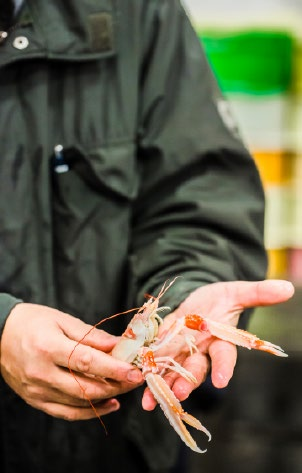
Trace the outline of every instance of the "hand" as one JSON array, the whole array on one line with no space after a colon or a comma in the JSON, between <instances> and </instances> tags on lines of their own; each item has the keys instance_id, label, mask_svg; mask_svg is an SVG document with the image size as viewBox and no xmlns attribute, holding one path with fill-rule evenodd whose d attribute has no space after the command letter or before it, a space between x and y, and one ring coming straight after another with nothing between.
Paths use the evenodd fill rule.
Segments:
<instances>
[{"instance_id":1,"label":"hand","mask_svg":"<svg viewBox=\"0 0 302 473\"><path fill-rule=\"evenodd\" d=\"M199 288L190 294L186 300L172 313L165 318L160 333L166 332L176 319L185 315L197 313L207 318L216 320L236 327L241 312L247 308L272 305L288 300L294 294L294 287L290 282L277 280L266 280L257 282L250 282L242 281L213 283ZM210 369L212 382L216 388L223 388L227 386L233 374L237 358L237 351L236 346L228 342L220 340L206 333L198 333L194 331L194 335L199 352L191 355L183 343L176 343L170 342L165 349L165 354L171 356L196 377L197 384L188 381L172 371L165 375L165 379L179 400L185 400L195 388L199 386L205 379ZM156 406L156 402L148 388L144 392L142 402L144 410L152 410ZM193 332L188 329L184 329L188 334Z\"/></svg>"},{"instance_id":2,"label":"hand","mask_svg":"<svg viewBox=\"0 0 302 473\"><path fill-rule=\"evenodd\" d=\"M119 403L115 396L133 389L142 383L143 379L140 371L127 363L116 360L109 354L119 338L97 329L93 329L83 340L84 336L92 327L78 319L60 311L40 305L21 303L14 307L6 322L1 341L1 372L4 379L9 386L30 405L53 416L70 420L80 420L93 418L96 414L91 407L89 399L93 404L99 417L119 409ZM81 343L77 344L80 339Z\"/></svg>"}]
</instances>

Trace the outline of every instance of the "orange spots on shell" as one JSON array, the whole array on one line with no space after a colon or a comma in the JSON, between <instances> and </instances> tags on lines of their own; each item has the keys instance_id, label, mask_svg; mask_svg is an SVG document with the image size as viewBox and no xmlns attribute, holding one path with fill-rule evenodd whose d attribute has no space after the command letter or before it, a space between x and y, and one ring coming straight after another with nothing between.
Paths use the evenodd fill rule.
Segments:
<instances>
[{"instance_id":1,"label":"orange spots on shell","mask_svg":"<svg viewBox=\"0 0 302 473\"><path fill-rule=\"evenodd\" d=\"M194 314L189 314L185 316L185 323L186 327L187 327L194 330L205 331L208 329L207 325L205 321L200 315Z\"/></svg>"},{"instance_id":2,"label":"orange spots on shell","mask_svg":"<svg viewBox=\"0 0 302 473\"><path fill-rule=\"evenodd\" d=\"M124 335L126 337L132 339L136 339L136 336L134 332L131 327L129 327L125 330Z\"/></svg>"},{"instance_id":3,"label":"orange spots on shell","mask_svg":"<svg viewBox=\"0 0 302 473\"><path fill-rule=\"evenodd\" d=\"M154 359L154 353L152 351L148 351L144 354L143 361L144 365L149 367L150 368L156 368L157 366Z\"/></svg>"}]
</instances>

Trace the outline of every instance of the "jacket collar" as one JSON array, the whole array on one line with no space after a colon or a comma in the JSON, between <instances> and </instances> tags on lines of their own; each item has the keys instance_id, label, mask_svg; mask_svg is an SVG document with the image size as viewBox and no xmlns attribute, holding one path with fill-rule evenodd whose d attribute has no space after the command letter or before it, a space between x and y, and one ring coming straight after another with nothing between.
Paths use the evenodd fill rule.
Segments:
<instances>
[{"instance_id":1,"label":"jacket collar","mask_svg":"<svg viewBox=\"0 0 302 473\"><path fill-rule=\"evenodd\" d=\"M52 0L48 2L44 0L25 0L15 24L9 32L7 39L0 46L0 66L22 60L37 58L57 59L71 61L93 60L114 55L116 50L116 36L114 28L116 11L113 12L112 0Z\"/></svg>"}]
</instances>

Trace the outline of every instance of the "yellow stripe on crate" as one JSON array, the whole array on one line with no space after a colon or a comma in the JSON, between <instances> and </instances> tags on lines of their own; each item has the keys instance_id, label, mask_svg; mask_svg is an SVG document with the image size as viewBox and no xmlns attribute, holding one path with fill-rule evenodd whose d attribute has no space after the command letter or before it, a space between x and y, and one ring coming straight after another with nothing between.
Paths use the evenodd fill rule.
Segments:
<instances>
[{"instance_id":1,"label":"yellow stripe on crate","mask_svg":"<svg viewBox=\"0 0 302 473\"><path fill-rule=\"evenodd\" d=\"M272 184L265 187L266 202L265 225L265 243L267 248L271 249L286 248L290 245L292 237L292 225L291 218L292 220L291 189L289 185L272 185Z\"/></svg>"},{"instance_id":2,"label":"yellow stripe on crate","mask_svg":"<svg viewBox=\"0 0 302 473\"><path fill-rule=\"evenodd\" d=\"M291 179L292 173L292 167L293 161L292 156L290 153L283 151L254 151L252 153L259 170L260 175L263 182L264 186L271 185L280 185L287 183Z\"/></svg>"},{"instance_id":3,"label":"yellow stripe on crate","mask_svg":"<svg viewBox=\"0 0 302 473\"><path fill-rule=\"evenodd\" d=\"M268 278L286 278L288 274L288 249L284 248L278 249L267 249L268 255Z\"/></svg>"}]
</instances>

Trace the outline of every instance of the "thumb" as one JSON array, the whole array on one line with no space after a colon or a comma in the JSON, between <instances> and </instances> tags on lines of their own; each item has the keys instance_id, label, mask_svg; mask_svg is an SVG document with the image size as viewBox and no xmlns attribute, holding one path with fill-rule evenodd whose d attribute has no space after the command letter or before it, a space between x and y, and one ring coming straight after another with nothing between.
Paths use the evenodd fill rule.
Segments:
<instances>
[{"instance_id":1,"label":"thumb","mask_svg":"<svg viewBox=\"0 0 302 473\"><path fill-rule=\"evenodd\" d=\"M236 304L245 308L259 306L266 306L287 301L289 299L293 296L295 290L293 285L291 282L284 280L277 280L270 279L266 280L253 282L241 281L236 282L234 297L236 301ZM232 284L231 282L226 284Z\"/></svg>"}]
</instances>

